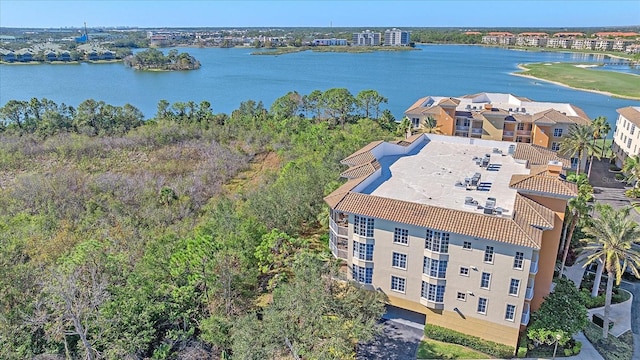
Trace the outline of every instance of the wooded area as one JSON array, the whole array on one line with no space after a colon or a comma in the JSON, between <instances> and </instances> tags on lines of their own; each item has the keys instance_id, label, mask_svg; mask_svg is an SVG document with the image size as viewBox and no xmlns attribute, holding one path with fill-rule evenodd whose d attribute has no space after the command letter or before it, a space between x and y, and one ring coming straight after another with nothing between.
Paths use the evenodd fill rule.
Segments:
<instances>
[{"instance_id":1,"label":"wooded area","mask_svg":"<svg viewBox=\"0 0 640 360\"><path fill-rule=\"evenodd\" d=\"M384 296L341 280L346 273L328 251L327 209L321 198L339 186L340 160L372 140L393 138L394 120L389 111L379 108L387 100L372 89L354 96L345 89L332 89L304 95L292 92L276 100L269 109L249 99L230 115L213 113L209 102L159 103L155 118L145 121L139 110L130 105L119 107L88 99L76 108L44 99L8 102L0 111L0 291L0 359L47 358L121 359L126 358L181 359L222 358L259 359L298 356L309 359L353 359L357 342L371 340L384 309Z\"/></svg>"}]
</instances>

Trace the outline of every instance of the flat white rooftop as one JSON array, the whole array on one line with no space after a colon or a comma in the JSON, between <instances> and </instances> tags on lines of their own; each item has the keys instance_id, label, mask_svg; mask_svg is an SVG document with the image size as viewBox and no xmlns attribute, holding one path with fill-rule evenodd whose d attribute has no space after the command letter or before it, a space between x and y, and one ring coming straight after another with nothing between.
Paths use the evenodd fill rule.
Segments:
<instances>
[{"instance_id":1,"label":"flat white rooftop","mask_svg":"<svg viewBox=\"0 0 640 360\"><path fill-rule=\"evenodd\" d=\"M509 153L509 146L516 143L433 135L428 135L429 139L406 155L384 156L378 159L381 166L381 174L362 190L362 193L463 211L481 213L489 198L495 199L495 208L503 210L503 216L512 216L517 191L508 187L513 174L530 174L523 161L514 160ZM478 181L473 180L475 174L481 174ZM485 162L485 166L481 166L486 155L490 155Z\"/></svg>"},{"instance_id":2,"label":"flat white rooftop","mask_svg":"<svg viewBox=\"0 0 640 360\"><path fill-rule=\"evenodd\" d=\"M455 99L461 101L456 108L457 111L464 111L477 110L483 109L485 104L490 104L495 108L506 110L510 109L516 113L534 114L545 110L554 109L560 112L564 112L569 116L578 116L578 113L574 110L570 104L566 103L541 102L533 101L523 101L510 94L494 93L484 93L474 98L468 98L460 97ZM432 105L444 99L448 99L448 97L438 96L432 96L433 101Z\"/></svg>"}]
</instances>

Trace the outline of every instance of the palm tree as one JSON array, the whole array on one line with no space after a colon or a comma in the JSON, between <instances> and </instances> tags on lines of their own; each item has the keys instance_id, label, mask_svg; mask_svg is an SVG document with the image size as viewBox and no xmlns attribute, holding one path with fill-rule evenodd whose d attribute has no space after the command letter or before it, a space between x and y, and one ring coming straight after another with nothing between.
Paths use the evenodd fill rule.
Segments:
<instances>
[{"instance_id":1,"label":"palm tree","mask_svg":"<svg viewBox=\"0 0 640 360\"><path fill-rule=\"evenodd\" d=\"M560 273L558 278L562 278L568 253L569 251L573 234L579 222L585 218L588 215L592 208L588 201L590 197L578 195L578 197L570 199L568 203L565 219L566 225L564 232L563 243L564 247ZM587 184L586 186L591 186Z\"/></svg>"},{"instance_id":2,"label":"palm tree","mask_svg":"<svg viewBox=\"0 0 640 360\"><path fill-rule=\"evenodd\" d=\"M630 207L615 210L609 205L595 205L600 216L593 219L591 225L583 228L583 232L588 236L586 245L583 249L583 257L587 260L584 266L597 262L602 261L608 277L606 291L603 328L603 339L608 339L609 317L614 277L618 286L627 267L632 270L635 276L640 278L640 252L632 247L633 243L640 242L640 229L637 223L629 218Z\"/></svg>"},{"instance_id":3,"label":"palm tree","mask_svg":"<svg viewBox=\"0 0 640 360\"><path fill-rule=\"evenodd\" d=\"M407 138L411 136L412 132L412 123L411 121L406 115L398 125L397 130L398 135L404 135L406 139Z\"/></svg>"},{"instance_id":4,"label":"palm tree","mask_svg":"<svg viewBox=\"0 0 640 360\"><path fill-rule=\"evenodd\" d=\"M424 123L424 127L423 132L431 134L439 134L441 133L440 126L437 122L437 120L431 116L429 116L425 119Z\"/></svg>"},{"instance_id":5,"label":"palm tree","mask_svg":"<svg viewBox=\"0 0 640 360\"><path fill-rule=\"evenodd\" d=\"M583 155L586 150L588 154L592 148L591 142L593 138L593 134L591 126L587 125L573 125L569 130L567 135L563 137L560 143L560 148L559 152L563 155L568 156L573 156L577 155L578 159L576 174L579 174Z\"/></svg>"},{"instance_id":6,"label":"palm tree","mask_svg":"<svg viewBox=\"0 0 640 360\"><path fill-rule=\"evenodd\" d=\"M608 122L606 117L601 116L594 119L592 125L594 128L594 137L597 137L598 139L602 139L601 158L605 156L605 140L608 134L611 130L611 126Z\"/></svg>"},{"instance_id":7,"label":"palm tree","mask_svg":"<svg viewBox=\"0 0 640 360\"><path fill-rule=\"evenodd\" d=\"M626 181L631 184L632 182L635 188L640 187L640 158L637 154L626 158L624 162L622 170L626 175Z\"/></svg>"},{"instance_id":8,"label":"palm tree","mask_svg":"<svg viewBox=\"0 0 640 360\"><path fill-rule=\"evenodd\" d=\"M596 140L601 139L604 133L610 130L606 117L600 116L593 120L591 126L593 134L593 139L590 160L589 162L588 177L590 177L593 162L594 154L600 160L601 157L594 153L597 148L596 144ZM602 151L604 153L604 142L603 140Z\"/></svg>"}]
</instances>

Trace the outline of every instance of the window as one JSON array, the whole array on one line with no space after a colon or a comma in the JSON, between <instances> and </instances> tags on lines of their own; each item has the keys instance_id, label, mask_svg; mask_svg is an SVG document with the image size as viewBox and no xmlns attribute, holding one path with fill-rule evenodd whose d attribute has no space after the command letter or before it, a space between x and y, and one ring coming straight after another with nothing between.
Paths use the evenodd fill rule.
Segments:
<instances>
[{"instance_id":1,"label":"window","mask_svg":"<svg viewBox=\"0 0 640 360\"><path fill-rule=\"evenodd\" d=\"M369 237L373 237L374 222L374 218L368 218L355 215L354 218L354 231L357 235Z\"/></svg>"},{"instance_id":2,"label":"window","mask_svg":"<svg viewBox=\"0 0 640 360\"><path fill-rule=\"evenodd\" d=\"M635 127L636 128L634 124L632 124L630 130L630 134L633 135L635 131Z\"/></svg>"},{"instance_id":3,"label":"window","mask_svg":"<svg viewBox=\"0 0 640 360\"><path fill-rule=\"evenodd\" d=\"M517 130L525 130L525 124L523 123L518 123L517 126Z\"/></svg>"},{"instance_id":4,"label":"window","mask_svg":"<svg viewBox=\"0 0 640 360\"><path fill-rule=\"evenodd\" d=\"M490 281L491 275L490 273L483 272L481 278L481 282L480 287L486 289L488 289L490 285Z\"/></svg>"},{"instance_id":5,"label":"window","mask_svg":"<svg viewBox=\"0 0 640 360\"><path fill-rule=\"evenodd\" d=\"M394 235L394 243L406 245L408 244L408 230L406 229L399 228L395 228Z\"/></svg>"},{"instance_id":6,"label":"window","mask_svg":"<svg viewBox=\"0 0 640 360\"><path fill-rule=\"evenodd\" d=\"M412 120L412 127L414 128L418 128L420 124L420 122L419 118L414 118L410 119Z\"/></svg>"},{"instance_id":7,"label":"window","mask_svg":"<svg viewBox=\"0 0 640 360\"><path fill-rule=\"evenodd\" d=\"M407 256L408 255L399 253L393 252L392 257L392 266L397 268L406 269L407 263Z\"/></svg>"},{"instance_id":8,"label":"window","mask_svg":"<svg viewBox=\"0 0 640 360\"><path fill-rule=\"evenodd\" d=\"M486 298L479 298L478 303L477 312L482 314L486 314L487 306L487 302L488 302Z\"/></svg>"},{"instance_id":9,"label":"window","mask_svg":"<svg viewBox=\"0 0 640 360\"><path fill-rule=\"evenodd\" d=\"M466 301L466 293L462 292L457 292L457 300Z\"/></svg>"},{"instance_id":10,"label":"window","mask_svg":"<svg viewBox=\"0 0 640 360\"><path fill-rule=\"evenodd\" d=\"M425 249L435 252L446 253L448 252L449 238L450 237L449 233L443 233L436 231L431 230L427 230L427 233L425 241Z\"/></svg>"},{"instance_id":11,"label":"window","mask_svg":"<svg viewBox=\"0 0 640 360\"><path fill-rule=\"evenodd\" d=\"M632 139L630 137L627 141L627 148L630 148Z\"/></svg>"},{"instance_id":12,"label":"window","mask_svg":"<svg viewBox=\"0 0 640 360\"><path fill-rule=\"evenodd\" d=\"M514 259L513 267L516 269L523 269L524 252L516 252Z\"/></svg>"},{"instance_id":13,"label":"window","mask_svg":"<svg viewBox=\"0 0 640 360\"><path fill-rule=\"evenodd\" d=\"M460 269L459 274L464 276L468 276L469 274L469 268L467 267L460 267Z\"/></svg>"},{"instance_id":14,"label":"window","mask_svg":"<svg viewBox=\"0 0 640 360\"><path fill-rule=\"evenodd\" d=\"M360 283L367 284L371 284L372 282L373 268L366 268L355 265L354 264L352 268L352 272L353 280L354 280Z\"/></svg>"},{"instance_id":15,"label":"window","mask_svg":"<svg viewBox=\"0 0 640 360\"><path fill-rule=\"evenodd\" d=\"M515 305L507 304L505 316L505 320L512 321L514 321L515 315L515 311L516 307Z\"/></svg>"},{"instance_id":16,"label":"window","mask_svg":"<svg viewBox=\"0 0 640 360\"><path fill-rule=\"evenodd\" d=\"M424 257L423 266L423 273L429 276L439 278L445 278L446 276L447 260L439 260L431 259L427 257Z\"/></svg>"},{"instance_id":17,"label":"window","mask_svg":"<svg viewBox=\"0 0 640 360\"><path fill-rule=\"evenodd\" d=\"M484 262L491 263L493 262L494 252L494 248L491 246L486 246L486 248L484 256Z\"/></svg>"},{"instance_id":18,"label":"window","mask_svg":"<svg viewBox=\"0 0 640 360\"><path fill-rule=\"evenodd\" d=\"M391 290L392 290L404 293L405 291L405 279L403 278L398 277L394 276L391 276Z\"/></svg>"},{"instance_id":19,"label":"window","mask_svg":"<svg viewBox=\"0 0 640 360\"><path fill-rule=\"evenodd\" d=\"M445 285L439 285L429 284L423 281L422 284L422 288L421 297L433 302L440 303L444 302L444 297Z\"/></svg>"},{"instance_id":20,"label":"window","mask_svg":"<svg viewBox=\"0 0 640 360\"><path fill-rule=\"evenodd\" d=\"M472 249L472 246L471 242L465 241L464 241L463 245L463 249L470 250Z\"/></svg>"},{"instance_id":21,"label":"window","mask_svg":"<svg viewBox=\"0 0 640 360\"><path fill-rule=\"evenodd\" d=\"M563 129L561 128L555 128L553 134L554 137L561 137L562 135Z\"/></svg>"},{"instance_id":22,"label":"window","mask_svg":"<svg viewBox=\"0 0 640 360\"><path fill-rule=\"evenodd\" d=\"M509 295L512 295L517 296L519 291L520 280L518 279L511 279L509 290Z\"/></svg>"},{"instance_id":23,"label":"window","mask_svg":"<svg viewBox=\"0 0 640 360\"><path fill-rule=\"evenodd\" d=\"M353 244L353 256L358 259L366 261L373 261L373 257L374 245L372 244L367 244L354 241Z\"/></svg>"},{"instance_id":24,"label":"window","mask_svg":"<svg viewBox=\"0 0 640 360\"><path fill-rule=\"evenodd\" d=\"M552 142L551 150L554 151L559 151L560 149L560 143L556 142Z\"/></svg>"}]
</instances>

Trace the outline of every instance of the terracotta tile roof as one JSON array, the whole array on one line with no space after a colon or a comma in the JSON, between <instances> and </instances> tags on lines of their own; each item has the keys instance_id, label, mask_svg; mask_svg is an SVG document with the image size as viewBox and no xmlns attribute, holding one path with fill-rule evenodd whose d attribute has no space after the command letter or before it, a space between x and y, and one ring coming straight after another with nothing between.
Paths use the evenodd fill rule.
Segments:
<instances>
[{"instance_id":1,"label":"terracotta tile roof","mask_svg":"<svg viewBox=\"0 0 640 360\"><path fill-rule=\"evenodd\" d=\"M346 172L341 173L341 177L352 179L368 176L372 174L381 167L380 163L376 160L360 165L352 167L345 171Z\"/></svg>"},{"instance_id":2,"label":"terracotta tile roof","mask_svg":"<svg viewBox=\"0 0 640 360\"><path fill-rule=\"evenodd\" d=\"M630 107L626 107L618 109L617 108L617 112L626 119L635 125L639 127L640 127L640 108L636 107L628 106Z\"/></svg>"},{"instance_id":3,"label":"terracotta tile roof","mask_svg":"<svg viewBox=\"0 0 640 360\"><path fill-rule=\"evenodd\" d=\"M569 105L577 114L579 116L584 119L590 120L589 116L580 108L572 104L569 104Z\"/></svg>"},{"instance_id":4,"label":"terracotta tile roof","mask_svg":"<svg viewBox=\"0 0 640 360\"><path fill-rule=\"evenodd\" d=\"M588 119L583 118L578 116L567 116L569 120L571 120L574 124L579 125L591 125L592 121Z\"/></svg>"},{"instance_id":5,"label":"terracotta tile roof","mask_svg":"<svg viewBox=\"0 0 640 360\"><path fill-rule=\"evenodd\" d=\"M427 96L419 99L406 110L405 112L407 112L423 107L421 106L428 97L429 96Z\"/></svg>"},{"instance_id":6,"label":"terracotta tile roof","mask_svg":"<svg viewBox=\"0 0 640 360\"><path fill-rule=\"evenodd\" d=\"M540 231L537 236L535 230L530 226L519 224L512 219L438 207L422 204L375 196L357 193L348 193L335 208L339 211L350 213L402 223L470 236L540 249Z\"/></svg>"},{"instance_id":7,"label":"terracotta tile roof","mask_svg":"<svg viewBox=\"0 0 640 360\"><path fill-rule=\"evenodd\" d=\"M545 194L546 195L566 197L573 197L577 196L577 187L575 183L568 182L561 179L556 176L551 176L539 174L537 175L512 175L509 187L519 190Z\"/></svg>"},{"instance_id":8,"label":"terracotta tile roof","mask_svg":"<svg viewBox=\"0 0 640 360\"><path fill-rule=\"evenodd\" d=\"M514 213L524 217L526 219L526 223L541 228L548 229L552 229L554 226L555 213L551 210L535 201L528 198L520 194L517 194L514 209Z\"/></svg>"},{"instance_id":9,"label":"terracotta tile roof","mask_svg":"<svg viewBox=\"0 0 640 360\"><path fill-rule=\"evenodd\" d=\"M537 113L532 115L532 119L534 123L550 124L563 123L574 123L567 116L567 115L562 113L557 110L553 109L549 109Z\"/></svg>"},{"instance_id":10,"label":"terracotta tile roof","mask_svg":"<svg viewBox=\"0 0 640 360\"><path fill-rule=\"evenodd\" d=\"M525 123L531 123L533 122L533 118L532 115L526 114L514 114L513 117L516 121L516 122Z\"/></svg>"},{"instance_id":11,"label":"terracotta tile roof","mask_svg":"<svg viewBox=\"0 0 640 360\"><path fill-rule=\"evenodd\" d=\"M381 140L379 141L374 141L368 144L341 161L341 163L346 165L353 166L360 165L372 162L372 161L376 160L374 156L369 152L374 148L384 142Z\"/></svg>"},{"instance_id":12,"label":"terracotta tile roof","mask_svg":"<svg viewBox=\"0 0 640 360\"><path fill-rule=\"evenodd\" d=\"M356 179L352 179L348 181L342 185L340 187L324 198L325 202L332 208L335 208L351 190L365 179L364 177Z\"/></svg>"},{"instance_id":13,"label":"terracotta tile roof","mask_svg":"<svg viewBox=\"0 0 640 360\"><path fill-rule=\"evenodd\" d=\"M455 106L459 105L460 101L460 100L453 98L450 97L450 98L443 99L438 102L438 105Z\"/></svg>"},{"instance_id":14,"label":"terracotta tile roof","mask_svg":"<svg viewBox=\"0 0 640 360\"><path fill-rule=\"evenodd\" d=\"M524 160L528 161L529 165L547 165L551 161L559 161L563 163L563 168L571 168L571 163L570 159L559 156L557 153L543 147L526 143L518 143L513 155L514 159Z\"/></svg>"}]
</instances>

